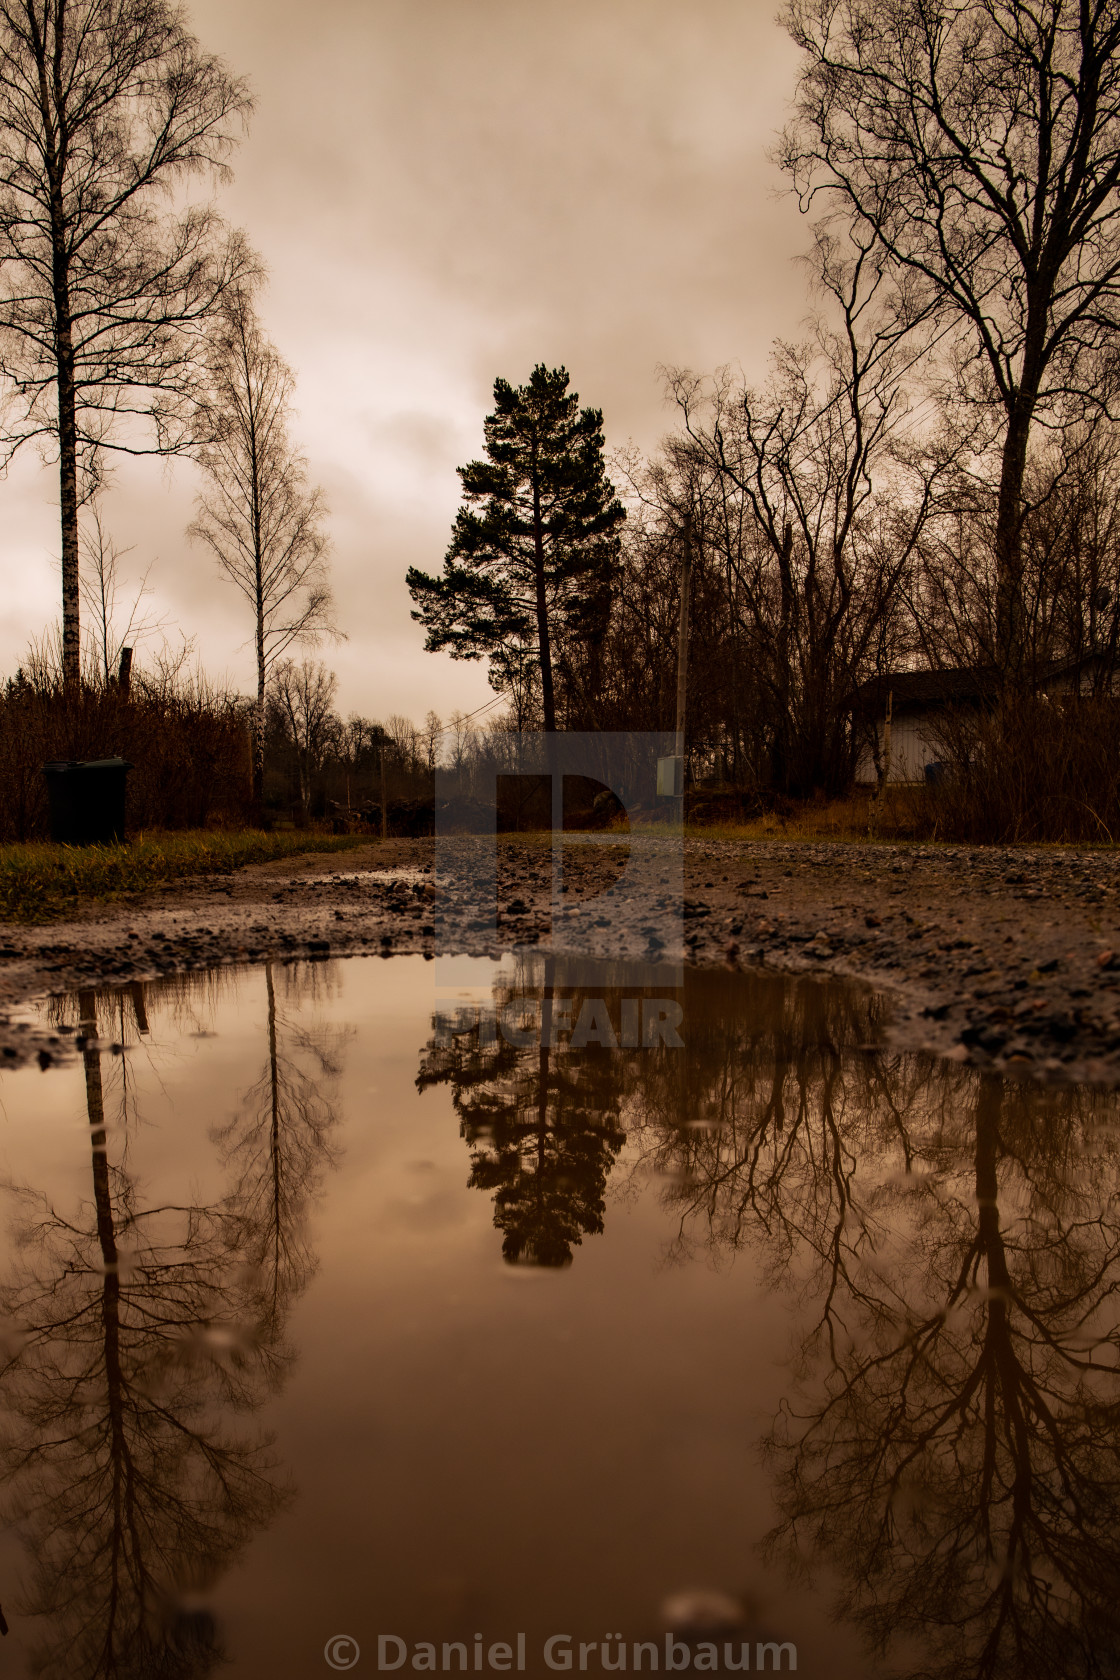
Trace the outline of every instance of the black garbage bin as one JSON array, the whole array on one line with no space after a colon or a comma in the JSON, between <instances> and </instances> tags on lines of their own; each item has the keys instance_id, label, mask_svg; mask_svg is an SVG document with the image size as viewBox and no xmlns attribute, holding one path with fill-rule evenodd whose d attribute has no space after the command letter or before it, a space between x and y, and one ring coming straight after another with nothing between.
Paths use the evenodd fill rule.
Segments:
<instances>
[{"instance_id":1,"label":"black garbage bin","mask_svg":"<svg viewBox=\"0 0 1120 1680\"><path fill-rule=\"evenodd\" d=\"M52 840L70 845L109 844L124 840L126 777L131 764L119 757L93 761L57 761L44 765L43 770L47 780Z\"/></svg>"}]
</instances>

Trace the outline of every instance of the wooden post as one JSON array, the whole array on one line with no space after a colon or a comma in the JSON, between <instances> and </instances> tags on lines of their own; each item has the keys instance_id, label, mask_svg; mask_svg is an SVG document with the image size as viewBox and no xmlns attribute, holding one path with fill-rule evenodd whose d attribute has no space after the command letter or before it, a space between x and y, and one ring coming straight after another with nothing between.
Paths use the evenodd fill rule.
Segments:
<instances>
[{"instance_id":1,"label":"wooden post","mask_svg":"<svg viewBox=\"0 0 1120 1680\"><path fill-rule=\"evenodd\" d=\"M893 690L888 690L882 747L876 756L877 777L875 786L869 798L868 817L868 837L873 840L875 836L877 818L879 814L879 804L889 777L891 750L891 733L893 709Z\"/></svg>"},{"instance_id":2,"label":"wooden post","mask_svg":"<svg viewBox=\"0 0 1120 1680\"><path fill-rule=\"evenodd\" d=\"M130 685L133 651L131 647L123 646L120 651L117 681L118 688L123 697L127 699L130 694Z\"/></svg>"},{"instance_id":3,"label":"wooden post","mask_svg":"<svg viewBox=\"0 0 1120 1680\"><path fill-rule=\"evenodd\" d=\"M381 836L383 840L387 839L387 813L386 790L385 759L384 747L382 747L379 754L380 760L381 817Z\"/></svg>"},{"instance_id":4,"label":"wooden post","mask_svg":"<svg viewBox=\"0 0 1120 1680\"><path fill-rule=\"evenodd\" d=\"M685 743L690 580L692 560L692 517L689 511L684 519L684 543L680 579L680 600L676 708L676 750L681 759L681 790L684 790L686 747Z\"/></svg>"},{"instance_id":5,"label":"wooden post","mask_svg":"<svg viewBox=\"0 0 1120 1680\"><path fill-rule=\"evenodd\" d=\"M129 986L129 992L137 1028L141 1034L147 1035L150 1030L149 1022L146 1010L146 1003L143 983L139 981L132 981Z\"/></svg>"}]
</instances>

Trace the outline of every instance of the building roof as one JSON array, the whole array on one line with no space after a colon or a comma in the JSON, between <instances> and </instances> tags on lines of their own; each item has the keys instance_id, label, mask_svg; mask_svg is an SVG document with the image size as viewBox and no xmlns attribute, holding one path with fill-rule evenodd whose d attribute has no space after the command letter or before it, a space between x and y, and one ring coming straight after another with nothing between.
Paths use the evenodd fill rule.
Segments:
<instances>
[{"instance_id":1,"label":"building roof","mask_svg":"<svg viewBox=\"0 0 1120 1680\"><path fill-rule=\"evenodd\" d=\"M852 698L852 710L874 715L885 711L888 693L893 695L892 710L896 713L903 710L920 711L951 704L970 704L995 697L1000 688L1001 674L996 666L975 666L890 672L866 681L857 688ZM1085 670L1102 662L1102 654L1094 652L1075 660L1051 661L1034 672L1037 685L1077 676Z\"/></svg>"},{"instance_id":2,"label":"building roof","mask_svg":"<svg viewBox=\"0 0 1120 1680\"><path fill-rule=\"evenodd\" d=\"M860 685L853 697L853 710L876 712L885 709L888 693L893 695L892 710L921 709L953 703L969 703L992 696L998 688L998 673L994 667L961 667L936 670L915 670L892 672L869 680Z\"/></svg>"}]
</instances>

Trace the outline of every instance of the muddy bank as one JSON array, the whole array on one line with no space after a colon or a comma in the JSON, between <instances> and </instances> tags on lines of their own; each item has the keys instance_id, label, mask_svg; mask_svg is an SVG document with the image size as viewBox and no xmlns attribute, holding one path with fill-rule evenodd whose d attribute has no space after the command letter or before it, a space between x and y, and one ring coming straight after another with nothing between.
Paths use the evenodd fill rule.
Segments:
<instances>
[{"instance_id":1,"label":"muddy bank","mask_svg":"<svg viewBox=\"0 0 1120 1680\"><path fill-rule=\"evenodd\" d=\"M1116 851L953 848L695 840L685 847L685 938L689 961L852 976L889 992L895 1001L894 1039L902 1047L922 1047L981 1065L1044 1078L1120 1082L1120 868ZM453 900L437 906L431 840L377 842L343 857L310 856L246 868L228 877L190 881L85 911L73 920L41 928L0 925L0 1053L9 1064L37 1055L45 1064L65 1047L19 1022L19 1002L44 993L128 981L228 962L431 951L439 910L448 915L456 950L493 955L515 942L549 943L551 867L546 845L518 838L499 842L499 935L467 914L456 920ZM616 874L626 848L599 842L568 845L565 880L575 899L590 899ZM605 921L599 935L604 956L640 948L644 933Z\"/></svg>"}]
</instances>

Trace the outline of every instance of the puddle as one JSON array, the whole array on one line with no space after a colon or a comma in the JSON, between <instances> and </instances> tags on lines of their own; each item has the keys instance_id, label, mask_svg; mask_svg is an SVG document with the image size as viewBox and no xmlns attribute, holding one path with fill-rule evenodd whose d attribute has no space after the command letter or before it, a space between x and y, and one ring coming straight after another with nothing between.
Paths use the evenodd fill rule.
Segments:
<instances>
[{"instance_id":1,"label":"puddle","mask_svg":"<svg viewBox=\"0 0 1120 1680\"><path fill-rule=\"evenodd\" d=\"M1114 1093L1010 1085L956 1065L882 1051L883 1002L840 984L689 970L680 989L532 955L516 963L460 962L453 993L420 957L233 969L57 1000L49 1018L88 1040L69 1065L0 1076L0 1572L5 1676L266 1679L354 1670L418 1670L556 1672L637 1667L706 1670L725 1659L831 1680L893 1674L1050 1676L1116 1672L1120 1497L1120 1106ZM893 1633L892 1668L876 1667L860 1640L880 1630Z\"/></svg>"}]
</instances>

